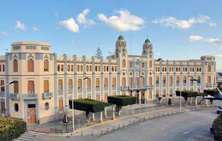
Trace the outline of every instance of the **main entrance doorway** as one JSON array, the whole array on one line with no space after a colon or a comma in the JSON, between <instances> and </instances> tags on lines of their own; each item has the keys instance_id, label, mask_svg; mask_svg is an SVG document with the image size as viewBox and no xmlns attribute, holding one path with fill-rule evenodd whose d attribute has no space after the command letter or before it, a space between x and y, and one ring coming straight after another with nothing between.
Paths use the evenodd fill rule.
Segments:
<instances>
[{"instance_id":1,"label":"main entrance doorway","mask_svg":"<svg viewBox=\"0 0 222 141\"><path fill-rule=\"evenodd\" d=\"M28 124L35 124L36 122L36 105L34 104L29 104L27 105L28 109L27 110Z\"/></svg>"}]
</instances>

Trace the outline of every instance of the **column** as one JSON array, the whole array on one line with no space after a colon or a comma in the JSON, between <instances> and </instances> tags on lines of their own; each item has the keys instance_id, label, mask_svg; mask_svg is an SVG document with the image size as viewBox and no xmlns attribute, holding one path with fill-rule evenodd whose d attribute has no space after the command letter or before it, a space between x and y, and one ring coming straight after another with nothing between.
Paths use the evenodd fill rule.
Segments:
<instances>
[{"instance_id":1,"label":"column","mask_svg":"<svg viewBox=\"0 0 222 141\"><path fill-rule=\"evenodd\" d=\"M90 120L95 121L95 115L96 114L92 113L92 119Z\"/></svg>"},{"instance_id":2,"label":"column","mask_svg":"<svg viewBox=\"0 0 222 141\"><path fill-rule=\"evenodd\" d=\"M195 97L195 105L197 108L197 97Z\"/></svg>"},{"instance_id":3,"label":"column","mask_svg":"<svg viewBox=\"0 0 222 141\"><path fill-rule=\"evenodd\" d=\"M65 112L68 112L68 101L67 90L68 92L67 87L68 83L67 82L67 54L65 54L63 55L64 59L64 64L65 62L64 67L64 83L65 95L65 99L64 97L65 101L64 99L65 103Z\"/></svg>"},{"instance_id":4,"label":"column","mask_svg":"<svg viewBox=\"0 0 222 141\"><path fill-rule=\"evenodd\" d=\"M108 117L107 114L107 108L104 109L105 114L104 112L104 117L107 118Z\"/></svg>"},{"instance_id":5,"label":"column","mask_svg":"<svg viewBox=\"0 0 222 141\"><path fill-rule=\"evenodd\" d=\"M112 120L115 120L115 106L113 106L113 115Z\"/></svg>"},{"instance_id":6,"label":"column","mask_svg":"<svg viewBox=\"0 0 222 141\"><path fill-rule=\"evenodd\" d=\"M57 54L55 53L53 54L54 58L54 76L55 74L54 79L54 101L55 111L55 115L57 115L58 111L58 107L57 92L57 83L58 85L57 78Z\"/></svg>"},{"instance_id":7,"label":"column","mask_svg":"<svg viewBox=\"0 0 222 141\"><path fill-rule=\"evenodd\" d=\"M139 92L139 104L141 104L141 89Z\"/></svg>"},{"instance_id":8,"label":"column","mask_svg":"<svg viewBox=\"0 0 222 141\"><path fill-rule=\"evenodd\" d=\"M102 110L100 113L100 123L103 123Z\"/></svg>"}]
</instances>

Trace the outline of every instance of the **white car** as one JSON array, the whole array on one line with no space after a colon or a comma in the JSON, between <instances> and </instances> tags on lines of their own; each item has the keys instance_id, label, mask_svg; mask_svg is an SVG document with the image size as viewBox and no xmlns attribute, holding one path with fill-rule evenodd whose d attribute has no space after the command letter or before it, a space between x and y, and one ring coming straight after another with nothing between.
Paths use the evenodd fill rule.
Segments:
<instances>
[{"instance_id":1,"label":"white car","mask_svg":"<svg viewBox=\"0 0 222 141\"><path fill-rule=\"evenodd\" d=\"M222 107L220 106L219 106L217 111L217 115L218 114L222 113Z\"/></svg>"}]
</instances>

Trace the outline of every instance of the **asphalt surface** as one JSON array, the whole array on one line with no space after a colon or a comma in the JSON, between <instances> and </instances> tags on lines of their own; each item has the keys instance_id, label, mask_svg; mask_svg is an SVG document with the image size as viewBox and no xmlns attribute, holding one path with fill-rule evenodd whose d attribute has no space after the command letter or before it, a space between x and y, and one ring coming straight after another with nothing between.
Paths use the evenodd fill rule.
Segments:
<instances>
[{"instance_id":1,"label":"asphalt surface","mask_svg":"<svg viewBox=\"0 0 222 141\"><path fill-rule=\"evenodd\" d=\"M37 138L33 138L32 140L49 141L71 140L96 141L114 141L112 140L121 141L141 141L139 140L146 141L213 141L213 136L210 131L210 128L214 119L218 116L216 113L217 108L209 108L198 111L195 111L178 114L156 118L151 120L148 120L128 126L101 136L88 136L70 137L46 135L42 135Z\"/></svg>"}]
</instances>

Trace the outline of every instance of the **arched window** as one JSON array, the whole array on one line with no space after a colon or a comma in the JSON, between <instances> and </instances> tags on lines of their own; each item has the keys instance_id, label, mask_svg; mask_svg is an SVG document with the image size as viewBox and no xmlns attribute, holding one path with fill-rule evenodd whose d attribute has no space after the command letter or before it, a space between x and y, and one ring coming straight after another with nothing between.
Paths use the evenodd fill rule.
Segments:
<instances>
[{"instance_id":1,"label":"arched window","mask_svg":"<svg viewBox=\"0 0 222 141\"><path fill-rule=\"evenodd\" d=\"M19 110L19 106L16 102L14 105L15 112L18 112Z\"/></svg>"},{"instance_id":2,"label":"arched window","mask_svg":"<svg viewBox=\"0 0 222 141\"><path fill-rule=\"evenodd\" d=\"M3 72L5 72L5 65L3 63Z\"/></svg>"},{"instance_id":3,"label":"arched window","mask_svg":"<svg viewBox=\"0 0 222 141\"><path fill-rule=\"evenodd\" d=\"M152 61L150 59L149 66L151 69L152 67Z\"/></svg>"},{"instance_id":4,"label":"arched window","mask_svg":"<svg viewBox=\"0 0 222 141\"><path fill-rule=\"evenodd\" d=\"M87 64L86 69L87 73L89 70L89 66Z\"/></svg>"},{"instance_id":5,"label":"arched window","mask_svg":"<svg viewBox=\"0 0 222 141\"><path fill-rule=\"evenodd\" d=\"M64 65L61 65L61 71L65 70L64 69Z\"/></svg>"},{"instance_id":6,"label":"arched window","mask_svg":"<svg viewBox=\"0 0 222 141\"><path fill-rule=\"evenodd\" d=\"M208 72L211 72L211 67L212 66L208 65Z\"/></svg>"},{"instance_id":7,"label":"arched window","mask_svg":"<svg viewBox=\"0 0 222 141\"><path fill-rule=\"evenodd\" d=\"M107 66L106 70L107 68L107 73L109 70L109 66Z\"/></svg>"},{"instance_id":8,"label":"arched window","mask_svg":"<svg viewBox=\"0 0 222 141\"><path fill-rule=\"evenodd\" d=\"M125 67L126 66L126 62L124 58L122 61L122 67Z\"/></svg>"},{"instance_id":9,"label":"arched window","mask_svg":"<svg viewBox=\"0 0 222 141\"><path fill-rule=\"evenodd\" d=\"M104 66L103 71L106 72L106 66Z\"/></svg>"},{"instance_id":10,"label":"arched window","mask_svg":"<svg viewBox=\"0 0 222 141\"><path fill-rule=\"evenodd\" d=\"M57 65L57 71L60 71L60 65Z\"/></svg>"},{"instance_id":11,"label":"arched window","mask_svg":"<svg viewBox=\"0 0 222 141\"><path fill-rule=\"evenodd\" d=\"M71 70L73 73L73 69L74 69L72 64L71 66Z\"/></svg>"},{"instance_id":12,"label":"arched window","mask_svg":"<svg viewBox=\"0 0 222 141\"><path fill-rule=\"evenodd\" d=\"M13 64L14 72L18 72L18 62L16 58L13 62Z\"/></svg>"},{"instance_id":13,"label":"arched window","mask_svg":"<svg viewBox=\"0 0 222 141\"><path fill-rule=\"evenodd\" d=\"M34 61L31 59L29 59L28 62L28 72L33 72L34 70Z\"/></svg>"},{"instance_id":14,"label":"arched window","mask_svg":"<svg viewBox=\"0 0 222 141\"><path fill-rule=\"evenodd\" d=\"M92 66L90 66L90 72L92 72Z\"/></svg>"},{"instance_id":15,"label":"arched window","mask_svg":"<svg viewBox=\"0 0 222 141\"><path fill-rule=\"evenodd\" d=\"M169 84L173 84L173 77L171 76L170 75Z\"/></svg>"},{"instance_id":16,"label":"arched window","mask_svg":"<svg viewBox=\"0 0 222 141\"><path fill-rule=\"evenodd\" d=\"M122 79L122 86L126 86L126 78L124 76Z\"/></svg>"},{"instance_id":17,"label":"arched window","mask_svg":"<svg viewBox=\"0 0 222 141\"><path fill-rule=\"evenodd\" d=\"M156 83L158 86L159 82L159 77L156 77Z\"/></svg>"},{"instance_id":18,"label":"arched window","mask_svg":"<svg viewBox=\"0 0 222 141\"><path fill-rule=\"evenodd\" d=\"M211 83L211 77L209 75L207 78L207 83Z\"/></svg>"},{"instance_id":19,"label":"arched window","mask_svg":"<svg viewBox=\"0 0 222 141\"><path fill-rule=\"evenodd\" d=\"M149 85L152 85L152 77L149 77Z\"/></svg>"},{"instance_id":20,"label":"arched window","mask_svg":"<svg viewBox=\"0 0 222 141\"><path fill-rule=\"evenodd\" d=\"M81 73L83 70L83 65L81 65Z\"/></svg>"},{"instance_id":21,"label":"arched window","mask_svg":"<svg viewBox=\"0 0 222 141\"><path fill-rule=\"evenodd\" d=\"M68 73L70 70L70 65L68 65Z\"/></svg>"},{"instance_id":22,"label":"arched window","mask_svg":"<svg viewBox=\"0 0 222 141\"><path fill-rule=\"evenodd\" d=\"M49 71L49 64L48 60L44 60L44 71Z\"/></svg>"},{"instance_id":23,"label":"arched window","mask_svg":"<svg viewBox=\"0 0 222 141\"><path fill-rule=\"evenodd\" d=\"M48 80L44 80L44 93L49 93L49 81Z\"/></svg>"},{"instance_id":24,"label":"arched window","mask_svg":"<svg viewBox=\"0 0 222 141\"><path fill-rule=\"evenodd\" d=\"M1 64L0 66L0 73L1 71Z\"/></svg>"}]
</instances>

